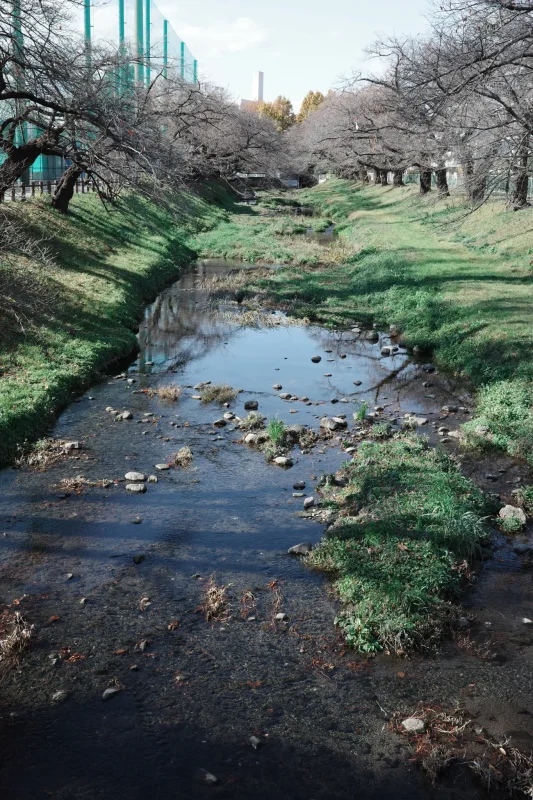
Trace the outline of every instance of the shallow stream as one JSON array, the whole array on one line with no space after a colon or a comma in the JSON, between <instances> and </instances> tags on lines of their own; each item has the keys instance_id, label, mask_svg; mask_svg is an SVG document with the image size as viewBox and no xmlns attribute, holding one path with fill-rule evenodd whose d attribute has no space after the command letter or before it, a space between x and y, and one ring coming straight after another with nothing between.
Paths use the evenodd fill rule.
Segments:
<instances>
[{"instance_id":1,"label":"shallow stream","mask_svg":"<svg viewBox=\"0 0 533 800\"><path fill-rule=\"evenodd\" d=\"M429 788L406 762L404 746L385 729L386 712L427 699L468 702L489 720L496 691L503 705L496 721L528 738L531 697L530 643L515 615L533 617L529 577L505 541L467 601L496 632L495 658L480 659L451 645L441 655L401 662L383 657L370 663L344 648L333 627L336 604L323 577L309 571L286 551L297 542L318 542L324 527L302 513L302 498L292 496L294 481L305 481L308 496L322 473L335 471L347 457L339 437L304 454L295 449L292 470L268 465L261 453L237 443L242 435L231 423L221 430L212 425L226 410L194 400L194 385L207 381L243 388L230 409L241 416L245 400L257 400L264 416L318 428L320 417L345 413L349 421L362 402L384 407L383 419L400 421L408 411L429 419L423 429L434 442L443 404L470 405L470 395L440 374L427 374L402 351L391 357L380 356L386 335L376 344L355 333L286 323L282 315L272 314L268 325L251 326L236 303L217 309L200 286L202 281L235 265L212 261L195 265L147 309L139 334L140 353L123 377L105 379L62 413L53 436L82 442L82 449L45 471L11 469L0 472L1 601L17 606L36 627L35 647L3 684L0 727L2 798L108 799L189 797L342 799L354 797L473 797L469 781L437 790ZM211 574L229 597L228 620L210 624L198 610ZM143 496L126 493L124 475L131 470L158 475ZM195 458L189 469L154 470L187 444ZM523 469L500 458L500 484L483 487L505 492ZM184 388L179 403L167 403L144 391L173 383ZM60 481L78 476L113 485L67 492ZM132 411L132 420L116 421L106 407ZM206 785L197 769L207 769L219 778L217 785ZM282 401L274 385L306 401ZM464 464L483 484L483 464ZM106 703L101 695L112 684L122 690ZM446 422L453 428L469 417L463 413ZM288 623L274 620L279 611L288 614ZM52 700L58 690L66 693L62 701Z\"/></svg>"}]
</instances>

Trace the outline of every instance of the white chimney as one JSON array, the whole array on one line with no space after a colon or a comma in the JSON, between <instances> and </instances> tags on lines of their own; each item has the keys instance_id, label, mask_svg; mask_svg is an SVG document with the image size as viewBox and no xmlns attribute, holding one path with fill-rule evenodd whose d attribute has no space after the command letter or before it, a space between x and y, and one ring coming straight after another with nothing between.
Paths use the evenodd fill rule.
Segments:
<instances>
[{"instance_id":1,"label":"white chimney","mask_svg":"<svg viewBox=\"0 0 533 800\"><path fill-rule=\"evenodd\" d=\"M253 79L252 92L252 100L258 102L263 102L264 98L264 73L259 71L254 73Z\"/></svg>"}]
</instances>

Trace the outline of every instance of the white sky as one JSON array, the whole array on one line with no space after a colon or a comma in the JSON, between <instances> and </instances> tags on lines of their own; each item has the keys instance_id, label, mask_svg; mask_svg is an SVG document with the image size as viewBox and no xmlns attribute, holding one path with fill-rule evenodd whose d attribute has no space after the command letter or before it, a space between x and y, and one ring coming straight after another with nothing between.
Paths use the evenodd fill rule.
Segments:
<instances>
[{"instance_id":1,"label":"white sky","mask_svg":"<svg viewBox=\"0 0 533 800\"><path fill-rule=\"evenodd\" d=\"M253 72L259 70L265 72L265 99L270 100L281 94L288 96L297 108L309 89L325 91L336 85L341 77L362 65L364 47L371 43L377 32L415 34L423 31L426 26L424 15L429 9L431 0L290 0L156 0L157 5L199 61L200 76L226 87L237 97L250 98Z\"/></svg>"}]
</instances>

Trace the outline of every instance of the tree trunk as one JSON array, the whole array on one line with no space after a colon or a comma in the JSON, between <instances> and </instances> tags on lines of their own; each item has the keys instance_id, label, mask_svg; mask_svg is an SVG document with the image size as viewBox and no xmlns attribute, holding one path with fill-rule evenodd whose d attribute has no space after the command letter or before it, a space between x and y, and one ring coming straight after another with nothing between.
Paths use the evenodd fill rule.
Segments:
<instances>
[{"instance_id":1,"label":"tree trunk","mask_svg":"<svg viewBox=\"0 0 533 800\"><path fill-rule=\"evenodd\" d=\"M72 164L65 170L58 183L52 199L52 206L57 210L63 213L67 213L71 201L74 193L76 182L80 178L84 171L78 165Z\"/></svg>"},{"instance_id":2,"label":"tree trunk","mask_svg":"<svg viewBox=\"0 0 533 800\"><path fill-rule=\"evenodd\" d=\"M466 157L464 167L466 188L469 201L474 204L479 204L484 200L486 191L487 181L487 176L484 174L476 173L474 162L471 156Z\"/></svg>"},{"instance_id":3,"label":"tree trunk","mask_svg":"<svg viewBox=\"0 0 533 800\"><path fill-rule=\"evenodd\" d=\"M450 196L450 193L447 178L447 172L446 168L442 167L434 171L435 172L438 195L441 197L446 197Z\"/></svg>"},{"instance_id":4,"label":"tree trunk","mask_svg":"<svg viewBox=\"0 0 533 800\"><path fill-rule=\"evenodd\" d=\"M61 155L57 148L57 141L58 135L51 133L46 133L27 143L22 144L18 146L12 146L7 149L6 158L0 166L0 196L5 192L30 169L40 155Z\"/></svg>"},{"instance_id":5,"label":"tree trunk","mask_svg":"<svg viewBox=\"0 0 533 800\"><path fill-rule=\"evenodd\" d=\"M511 200L512 205L515 210L519 210L528 206L528 194L529 174L528 170L529 154L529 136L527 136L521 144L519 149L518 158L518 173L516 176L515 188Z\"/></svg>"},{"instance_id":6,"label":"tree trunk","mask_svg":"<svg viewBox=\"0 0 533 800\"><path fill-rule=\"evenodd\" d=\"M393 175L393 186L396 187L403 186L405 185L403 179L403 170L399 169L398 170L394 170Z\"/></svg>"},{"instance_id":7,"label":"tree trunk","mask_svg":"<svg viewBox=\"0 0 533 800\"><path fill-rule=\"evenodd\" d=\"M431 190L431 185L432 171L424 168L420 172L420 194L428 194Z\"/></svg>"},{"instance_id":8,"label":"tree trunk","mask_svg":"<svg viewBox=\"0 0 533 800\"><path fill-rule=\"evenodd\" d=\"M360 182L367 183L369 182L368 173L367 169L363 167L358 169L357 176Z\"/></svg>"}]
</instances>

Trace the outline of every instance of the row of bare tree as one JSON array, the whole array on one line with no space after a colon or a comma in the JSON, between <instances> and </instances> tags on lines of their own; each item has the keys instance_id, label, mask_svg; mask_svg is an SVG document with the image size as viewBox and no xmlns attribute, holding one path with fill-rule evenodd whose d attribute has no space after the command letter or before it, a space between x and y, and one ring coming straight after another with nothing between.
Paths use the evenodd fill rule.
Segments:
<instances>
[{"instance_id":1,"label":"row of bare tree","mask_svg":"<svg viewBox=\"0 0 533 800\"><path fill-rule=\"evenodd\" d=\"M0 195L24 176L40 156L58 156L68 163L53 198L54 207L66 212L77 180L83 174L94 178L109 197L128 186L151 196L164 196L167 192L195 180L244 172L271 171L280 146L280 134L272 120L238 108L224 91L212 86L185 83L171 65L159 71L152 65L150 86L140 85L133 78L136 55L121 47L106 43L88 46L77 30L72 18L79 0L0 0Z\"/></svg>"},{"instance_id":2,"label":"row of bare tree","mask_svg":"<svg viewBox=\"0 0 533 800\"><path fill-rule=\"evenodd\" d=\"M433 6L429 33L423 37L382 37L369 50L369 55L378 59L380 71L373 74L353 76L340 91L330 94L315 112L289 133L292 150L300 171L329 171L366 180L369 170L374 171L376 183L386 183L388 173L393 172L393 185L402 185L405 169L418 167L421 193L430 191L434 174L437 192L448 195L447 167L454 166L461 171L470 202L476 206L496 188L505 188L515 209L527 206L533 139L533 0L439 0Z\"/></svg>"}]
</instances>

